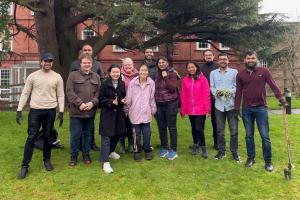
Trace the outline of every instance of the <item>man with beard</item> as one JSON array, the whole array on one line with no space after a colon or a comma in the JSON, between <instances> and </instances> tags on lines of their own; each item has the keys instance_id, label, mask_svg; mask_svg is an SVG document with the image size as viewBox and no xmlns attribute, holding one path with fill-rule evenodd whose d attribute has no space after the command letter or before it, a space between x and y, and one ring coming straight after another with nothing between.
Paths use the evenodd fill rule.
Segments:
<instances>
[{"instance_id":1,"label":"man with beard","mask_svg":"<svg viewBox=\"0 0 300 200\"><path fill-rule=\"evenodd\" d=\"M148 67L149 71L149 75L151 79L155 81L157 74L158 69L157 68L157 61L154 57L153 49L149 48L145 49L144 52L145 58L142 64L144 64Z\"/></svg>"},{"instance_id":2,"label":"man with beard","mask_svg":"<svg viewBox=\"0 0 300 200\"><path fill-rule=\"evenodd\" d=\"M30 108L28 116L28 135L24 149L24 153L21 170L18 179L24 179L28 172L29 164L32 158L34 146L34 142L40 133L39 131L42 126L43 130L43 137L44 141L43 156L44 166L47 171L52 171L53 167L50 160L51 156L51 145L50 140L55 119L57 104L59 107L59 113L58 115L59 125L62 126L63 120L64 102L65 98L64 95L63 80L60 75L52 70L52 67L54 58L51 53L46 53L41 56L41 69L38 70L30 74L27 79L23 90L20 99L17 110L16 121L19 125L21 124L22 114L22 109L26 104L28 99L30 98Z\"/></svg>"},{"instance_id":3,"label":"man with beard","mask_svg":"<svg viewBox=\"0 0 300 200\"><path fill-rule=\"evenodd\" d=\"M100 62L96 60L93 59L91 71L92 71L98 74L100 78L100 81L103 82L104 80L104 74L102 66ZM92 56L93 52L92 46L88 44L84 44L80 50L79 53L79 57L83 56L81 55L83 54L87 54L91 56ZM71 63L70 72L80 70L81 66L80 65L80 59L76 60ZM95 151L100 151L100 148L96 145L94 133L94 124L93 126L93 130L91 144L91 149Z\"/></svg>"},{"instance_id":4,"label":"man with beard","mask_svg":"<svg viewBox=\"0 0 300 200\"><path fill-rule=\"evenodd\" d=\"M214 63L214 55L212 51L210 50L205 50L204 52L203 50L204 63L200 65L200 71L204 74L210 84L210 73L214 70L218 69L218 65L215 61ZM215 114L215 100L212 94L211 95L211 122L213 130L214 149L218 150L217 135L217 128Z\"/></svg>"},{"instance_id":5,"label":"man with beard","mask_svg":"<svg viewBox=\"0 0 300 200\"><path fill-rule=\"evenodd\" d=\"M238 118L235 114L234 105L234 101L236 89L236 80L237 70L228 67L229 61L227 54L222 53L218 55L219 70L218 68L210 73L210 85L211 91L215 99L215 113L217 125L218 139L218 152L214 158L218 160L225 157L226 148L225 131L225 127L226 117L228 122L230 133L230 148L234 161L241 162L240 156L238 154Z\"/></svg>"},{"instance_id":6,"label":"man with beard","mask_svg":"<svg viewBox=\"0 0 300 200\"><path fill-rule=\"evenodd\" d=\"M265 87L267 83L268 84L283 107L285 104L282 94L280 90L276 84L270 72L267 68L258 67L258 62L257 53L254 51L247 51L244 60L246 68L237 75L237 85L235 103L236 116L238 117L241 103L241 100L243 100L242 105L242 117L246 133L247 160L245 164L246 167L252 167L255 162L255 154L254 131L254 121L256 120L257 127L262 141L263 155L265 162L265 170L269 172L273 171L272 159L271 144L269 133L269 127L268 114L266 104L266 91Z\"/></svg>"}]
</instances>

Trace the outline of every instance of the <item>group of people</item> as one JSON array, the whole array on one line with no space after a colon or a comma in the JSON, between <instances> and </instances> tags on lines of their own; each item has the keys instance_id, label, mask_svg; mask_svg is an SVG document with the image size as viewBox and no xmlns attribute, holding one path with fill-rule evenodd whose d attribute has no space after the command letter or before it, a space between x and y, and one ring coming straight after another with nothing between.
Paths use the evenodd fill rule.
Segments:
<instances>
[{"instance_id":1,"label":"group of people","mask_svg":"<svg viewBox=\"0 0 300 200\"><path fill-rule=\"evenodd\" d=\"M193 142L191 155L197 156L201 150L201 155L204 159L208 158L207 146L205 140L205 120L210 115L213 131L214 147L217 151L215 159L223 159L226 155L225 125L227 119L230 132L230 151L235 161L241 162L238 150L238 122L240 114L240 107L242 103L242 117L246 132L246 138L247 156L246 167L251 167L255 162L254 125L255 119L261 137L266 171L273 171L268 115L266 105L266 95L265 84L269 85L280 103L284 106L285 102L279 89L267 68L260 67L256 51L247 51L244 60L246 68L240 72L229 67L229 58L227 54L219 53L216 63L212 50L203 51L204 64L200 65L192 61L187 62L185 66L187 74L182 79L166 58L162 57L155 59L152 49L145 49L145 60L137 69L131 57L122 59L122 65L112 64L108 70L108 76L104 79L104 73L100 63L92 59L92 47L85 43L79 53L79 60L72 63L70 71L66 84L66 94L70 116L70 159L69 166L77 166L79 152L81 151L84 164L88 164L92 162L89 152L91 148L95 148L94 135L94 122L96 111L100 107L100 115L99 132L101 136L101 147L99 159L103 164L103 172L108 173L114 172L108 160L121 158L115 150L119 141L122 151L133 152L133 159L139 162L142 158L142 151L144 151L146 160L153 160L153 148L151 144L151 123L153 116L157 122L160 141L159 156L171 160L177 159L177 114L179 110L181 117L189 116ZM51 148L49 144L49 137L54 124L57 105L59 109L58 118L60 127L63 122L63 114L65 102L63 83L61 76L52 70L54 58L51 52L41 55L41 69L29 75L26 81L17 110L16 122L21 124L22 110L30 96L30 109L28 119L28 135L25 146L21 170L17 178L22 179L26 177L33 152L35 140L39 135L42 126L44 142L43 159L45 168L48 172L54 169L50 160L51 154ZM128 148L124 147L126 136L128 140ZM178 86L181 79L181 87Z\"/></svg>"}]
</instances>

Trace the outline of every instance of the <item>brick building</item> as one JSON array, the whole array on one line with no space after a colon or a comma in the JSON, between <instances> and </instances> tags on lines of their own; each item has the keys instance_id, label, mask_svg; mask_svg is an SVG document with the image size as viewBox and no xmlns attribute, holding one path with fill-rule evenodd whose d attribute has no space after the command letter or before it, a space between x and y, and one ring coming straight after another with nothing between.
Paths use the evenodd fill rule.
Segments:
<instances>
[{"instance_id":1,"label":"brick building","mask_svg":"<svg viewBox=\"0 0 300 200\"><path fill-rule=\"evenodd\" d=\"M10 49L17 54L8 59L1 61L0 72L0 79L1 85L24 83L26 76L39 67L39 56L37 43L21 32L10 40ZM203 58L203 50L208 49L212 49L217 55L217 50L208 43L199 41L200 42L182 43L174 43L171 48L165 45L157 46L154 50L156 56L166 56L171 60L174 67L182 74L184 74L184 65L186 61L191 60L202 62ZM105 69L112 63L121 63L120 59L126 57L130 57L135 61L136 67L140 64L144 58L143 52L139 51L126 51L115 45L108 45L98 54L96 59L101 61ZM34 23L33 12L25 8L18 6L16 18L19 23L26 27L31 27ZM96 33L92 30L88 29L82 24L77 27L77 34L79 39L84 39L95 36ZM239 70L243 68L243 63L239 58L230 56L230 66L231 66ZM22 88L19 86L11 89L5 88L0 88L2 93L19 92ZM230 52L230 48L226 47L219 43L214 43L215 46L222 50ZM97 32L101 34L106 27L103 25L98 25ZM10 9L10 14L13 14L13 4ZM11 98L1 96L0 100ZM19 99L15 96L15 100Z\"/></svg>"}]
</instances>

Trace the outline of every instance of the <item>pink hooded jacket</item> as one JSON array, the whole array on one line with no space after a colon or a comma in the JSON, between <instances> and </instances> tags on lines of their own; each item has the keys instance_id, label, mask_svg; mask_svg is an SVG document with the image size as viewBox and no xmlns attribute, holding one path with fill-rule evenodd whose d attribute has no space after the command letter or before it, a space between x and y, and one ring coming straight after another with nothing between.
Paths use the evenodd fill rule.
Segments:
<instances>
[{"instance_id":1,"label":"pink hooded jacket","mask_svg":"<svg viewBox=\"0 0 300 200\"><path fill-rule=\"evenodd\" d=\"M185 116L186 115L205 115L210 112L211 108L210 99L210 90L208 82L203 73L200 73L197 79L193 79L193 78L189 76L185 76L182 81L181 90L181 115Z\"/></svg>"}]
</instances>

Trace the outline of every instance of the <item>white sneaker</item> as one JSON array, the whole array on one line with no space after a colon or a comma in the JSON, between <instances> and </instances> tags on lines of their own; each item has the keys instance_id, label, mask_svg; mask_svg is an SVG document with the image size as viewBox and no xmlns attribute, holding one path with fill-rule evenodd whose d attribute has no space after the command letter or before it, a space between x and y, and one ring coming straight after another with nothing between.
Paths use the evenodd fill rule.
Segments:
<instances>
[{"instance_id":1,"label":"white sneaker","mask_svg":"<svg viewBox=\"0 0 300 200\"><path fill-rule=\"evenodd\" d=\"M104 162L103 165L103 171L107 174L109 174L113 172L113 169L111 167L109 162Z\"/></svg>"},{"instance_id":2,"label":"white sneaker","mask_svg":"<svg viewBox=\"0 0 300 200\"><path fill-rule=\"evenodd\" d=\"M116 160L120 159L120 155L115 152L111 152L109 156L111 158Z\"/></svg>"}]
</instances>

